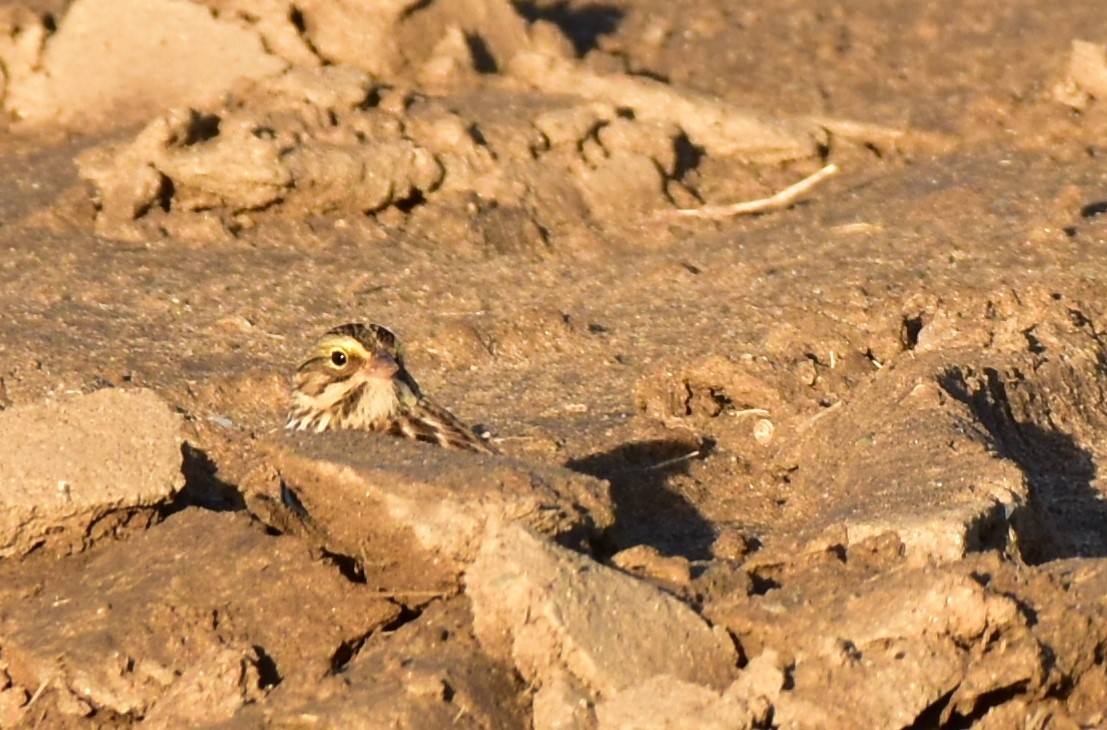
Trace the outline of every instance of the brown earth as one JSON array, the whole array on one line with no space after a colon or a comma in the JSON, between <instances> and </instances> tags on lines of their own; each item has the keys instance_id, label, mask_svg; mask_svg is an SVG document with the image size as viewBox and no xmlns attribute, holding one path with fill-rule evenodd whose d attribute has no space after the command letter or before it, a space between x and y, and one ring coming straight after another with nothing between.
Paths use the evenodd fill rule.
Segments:
<instances>
[{"instance_id":1,"label":"brown earth","mask_svg":"<svg viewBox=\"0 0 1107 730\"><path fill-rule=\"evenodd\" d=\"M1097 472L1107 427L1107 168L1107 19L1100 2L792 3L460 0L284 3L255 0L50 0L0 9L0 727L815 728L1080 728L1107 724L1107 486ZM284 435L287 380L306 346L324 330L347 321L379 321L402 335L410 369L435 398L491 432L503 456L476 456L369 434ZM708 215L708 208L768 197L832 163L840 172L800 196L752 215Z\"/></svg>"}]
</instances>

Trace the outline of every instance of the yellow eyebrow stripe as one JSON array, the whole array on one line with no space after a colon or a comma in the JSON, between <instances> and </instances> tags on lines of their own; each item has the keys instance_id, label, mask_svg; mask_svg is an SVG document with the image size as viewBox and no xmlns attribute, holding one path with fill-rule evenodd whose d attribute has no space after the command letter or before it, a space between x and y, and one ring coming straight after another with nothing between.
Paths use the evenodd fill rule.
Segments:
<instances>
[{"instance_id":1,"label":"yellow eyebrow stripe","mask_svg":"<svg viewBox=\"0 0 1107 730\"><path fill-rule=\"evenodd\" d=\"M324 355L328 354L332 349L339 348L343 350L352 356L365 360L369 360L372 356L360 342L353 338L344 336L330 336L324 338L317 343L316 347L316 351Z\"/></svg>"}]
</instances>

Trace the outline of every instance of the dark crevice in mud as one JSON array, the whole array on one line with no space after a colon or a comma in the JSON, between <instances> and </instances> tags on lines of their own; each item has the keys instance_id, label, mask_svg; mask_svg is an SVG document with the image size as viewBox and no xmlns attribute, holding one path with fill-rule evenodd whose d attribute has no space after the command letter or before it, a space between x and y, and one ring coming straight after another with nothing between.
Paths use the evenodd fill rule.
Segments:
<instances>
[{"instance_id":1,"label":"dark crevice in mud","mask_svg":"<svg viewBox=\"0 0 1107 730\"><path fill-rule=\"evenodd\" d=\"M796 664L794 661L787 664L783 667L783 681L780 688L784 691L790 692L795 690L795 676ZM768 724L764 727L778 727L774 724ZM775 716L775 707L772 711Z\"/></svg>"},{"instance_id":2,"label":"dark crevice in mud","mask_svg":"<svg viewBox=\"0 0 1107 730\"><path fill-rule=\"evenodd\" d=\"M362 637L355 641L345 641L341 642L332 655L329 662L331 674L337 673L342 671L345 667L357 654L367 637Z\"/></svg>"},{"instance_id":3,"label":"dark crevice in mud","mask_svg":"<svg viewBox=\"0 0 1107 730\"><path fill-rule=\"evenodd\" d=\"M245 502L241 494L234 485L224 481L217 476L218 467L205 451L186 442L182 446L182 470L185 480L184 486L177 494L161 511L161 517L167 517L189 507L194 506L213 511L240 511L246 508Z\"/></svg>"},{"instance_id":4,"label":"dark crevice in mud","mask_svg":"<svg viewBox=\"0 0 1107 730\"><path fill-rule=\"evenodd\" d=\"M529 22L544 20L557 26L570 40L578 56L583 56L597 47L599 37L614 33L623 19L624 11L616 6L600 3L571 4L565 0L550 4L541 4L529 0L515 4L517 11Z\"/></svg>"},{"instance_id":5,"label":"dark crevice in mud","mask_svg":"<svg viewBox=\"0 0 1107 730\"><path fill-rule=\"evenodd\" d=\"M336 553L323 549L322 554L326 561L335 566L341 574L344 577L352 583L361 584L365 584L367 581L365 574L360 562L355 558L349 556Z\"/></svg>"},{"instance_id":6,"label":"dark crevice in mud","mask_svg":"<svg viewBox=\"0 0 1107 730\"><path fill-rule=\"evenodd\" d=\"M478 35L472 34L466 34L465 39L476 71L480 74L496 74L499 70L495 57L484 39Z\"/></svg>"},{"instance_id":7,"label":"dark crevice in mud","mask_svg":"<svg viewBox=\"0 0 1107 730\"><path fill-rule=\"evenodd\" d=\"M300 39L313 55L318 58L323 59L322 55L314 44L310 36L302 9L294 5L289 8L288 19Z\"/></svg>"},{"instance_id":8,"label":"dark crevice in mud","mask_svg":"<svg viewBox=\"0 0 1107 730\"><path fill-rule=\"evenodd\" d=\"M913 317L903 316L900 335L902 348L906 351L912 351L917 347L920 335L924 325L923 316L920 314Z\"/></svg>"},{"instance_id":9,"label":"dark crevice in mud","mask_svg":"<svg viewBox=\"0 0 1107 730\"><path fill-rule=\"evenodd\" d=\"M276 499L264 494L253 494L246 508L247 513L254 519L267 535L275 537L285 535L296 536L315 546L320 546L325 543L324 535L311 517L303 508L295 494L281 481L280 486L280 500Z\"/></svg>"},{"instance_id":10,"label":"dark crevice in mud","mask_svg":"<svg viewBox=\"0 0 1107 730\"><path fill-rule=\"evenodd\" d=\"M974 520L967 526L966 543L966 550L970 552L983 552L995 550L1005 554L1010 551L1009 536L1010 515L1005 505L997 502L987 513Z\"/></svg>"},{"instance_id":11,"label":"dark crevice in mud","mask_svg":"<svg viewBox=\"0 0 1107 730\"><path fill-rule=\"evenodd\" d=\"M1026 689L1026 682L1021 682L1012 686L999 689L978 696L971 711L967 715L963 716L948 707L943 714L945 720L939 725L945 730L968 730L984 717L987 713L1024 693Z\"/></svg>"},{"instance_id":12,"label":"dark crevice in mud","mask_svg":"<svg viewBox=\"0 0 1107 730\"><path fill-rule=\"evenodd\" d=\"M376 633L385 634L395 632L407 624L419 619L425 611L426 606L414 608L401 604L397 604L400 610L396 618L389 622L375 628L366 634L341 642L335 650L330 659L330 674L339 674L355 658L369 639Z\"/></svg>"},{"instance_id":13,"label":"dark crevice in mud","mask_svg":"<svg viewBox=\"0 0 1107 730\"><path fill-rule=\"evenodd\" d=\"M997 455L1016 464L1025 475L1029 489L1028 504L1006 518L1017 533L1022 556L1029 564L1038 564L1059 558L1107 556L1107 504L1095 488L1096 467L1092 456L1067 433L1032 422L1018 420L1013 413L1004 376L992 368L985 368L978 373L969 368L953 367L939 377L939 384L948 394L968 407L977 421L987 432Z\"/></svg>"},{"instance_id":14,"label":"dark crevice in mud","mask_svg":"<svg viewBox=\"0 0 1107 730\"><path fill-rule=\"evenodd\" d=\"M1088 204L1083 207L1080 212L1080 216L1085 219L1095 218L1107 212L1107 201L1098 201Z\"/></svg>"},{"instance_id":15,"label":"dark crevice in mud","mask_svg":"<svg viewBox=\"0 0 1107 730\"><path fill-rule=\"evenodd\" d=\"M733 401L725 392L718 388L710 387L707 394L713 404L710 415L713 417L717 416L728 410L732 410L736 407Z\"/></svg>"},{"instance_id":16,"label":"dark crevice in mud","mask_svg":"<svg viewBox=\"0 0 1107 730\"><path fill-rule=\"evenodd\" d=\"M295 491L282 480L280 484L280 505L272 505L274 509L267 515L268 519L255 515L271 535L295 535L303 539L315 549L323 562L332 566L347 580L356 584L365 584L367 580L362 564L356 557L333 551L326 547L328 540L326 531L318 525L304 506Z\"/></svg>"},{"instance_id":17,"label":"dark crevice in mud","mask_svg":"<svg viewBox=\"0 0 1107 730\"><path fill-rule=\"evenodd\" d=\"M381 85L369 89L365 97L355 108L361 111L372 109L380 105L382 96L381 91L389 87ZM359 141L364 142L368 139L364 132L358 131L356 135Z\"/></svg>"},{"instance_id":18,"label":"dark crevice in mud","mask_svg":"<svg viewBox=\"0 0 1107 730\"><path fill-rule=\"evenodd\" d=\"M691 502L671 488L669 482L676 475L687 474L692 460L705 458L714 446L709 442L701 443L698 448L686 441L661 439L622 444L614 449L567 462L566 467L572 470L606 480L611 484L611 494L615 509L615 522L600 539L597 546L597 557L604 561L621 550L638 545L650 545L664 555L678 555L693 560L710 559L715 532L711 523L705 519Z\"/></svg>"},{"instance_id":19,"label":"dark crevice in mud","mask_svg":"<svg viewBox=\"0 0 1107 730\"><path fill-rule=\"evenodd\" d=\"M280 484L280 503L298 517L304 519L309 519L310 516L295 491L282 480Z\"/></svg>"},{"instance_id":20,"label":"dark crevice in mud","mask_svg":"<svg viewBox=\"0 0 1107 730\"><path fill-rule=\"evenodd\" d=\"M633 68L633 58L624 53L618 52L611 54L622 59L627 70L628 75L652 80L665 84L671 84L672 82L669 76L658 71L644 68Z\"/></svg>"},{"instance_id":21,"label":"dark crevice in mud","mask_svg":"<svg viewBox=\"0 0 1107 730\"><path fill-rule=\"evenodd\" d=\"M769 571L761 572L755 570L749 574L751 581L749 595L754 596L763 596L772 590L780 588L782 584L777 580L777 576L770 575Z\"/></svg>"},{"instance_id":22,"label":"dark crevice in mud","mask_svg":"<svg viewBox=\"0 0 1107 730\"><path fill-rule=\"evenodd\" d=\"M417 0L404 8L399 17L402 19L408 19L416 14L425 10L432 5L433 0Z\"/></svg>"},{"instance_id":23,"label":"dark crevice in mud","mask_svg":"<svg viewBox=\"0 0 1107 730\"><path fill-rule=\"evenodd\" d=\"M132 535L143 532L162 519L160 511L150 508L136 508L109 511L91 522L84 530L83 542L86 547L109 537L117 540L126 539Z\"/></svg>"},{"instance_id":24,"label":"dark crevice in mud","mask_svg":"<svg viewBox=\"0 0 1107 730\"><path fill-rule=\"evenodd\" d=\"M482 147L488 148L489 144L482 130L477 122L472 122L466 126L466 131L472 141L476 144ZM496 157L493 151L489 150L489 153Z\"/></svg>"},{"instance_id":25,"label":"dark crevice in mud","mask_svg":"<svg viewBox=\"0 0 1107 730\"><path fill-rule=\"evenodd\" d=\"M948 707L953 694L953 689L939 698L920 713L912 724L906 727L905 730L933 730L931 729L942 727L942 718Z\"/></svg>"},{"instance_id":26,"label":"dark crevice in mud","mask_svg":"<svg viewBox=\"0 0 1107 730\"><path fill-rule=\"evenodd\" d=\"M407 197L394 200L391 204L400 211L405 214L411 213L417 207L426 203L427 201L422 191L414 190Z\"/></svg>"},{"instance_id":27,"label":"dark crevice in mud","mask_svg":"<svg viewBox=\"0 0 1107 730\"><path fill-rule=\"evenodd\" d=\"M217 114L205 113L191 109L185 139L181 141L187 146L203 143L220 135L221 119Z\"/></svg>"},{"instance_id":28,"label":"dark crevice in mud","mask_svg":"<svg viewBox=\"0 0 1107 730\"><path fill-rule=\"evenodd\" d=\"M1027 348L1030 353L1038 355L1046 352L1046 346L1039 340L1034 331L1036 327L1031 327L1022 331L1022 333L1027 342Z\"/></svg>"},{"instance_id":29,"label":"dark crevice in mud","mask_svg":"<svg viewBox=\"0 0 1107 730\"><path fill-rule=\"evenodd\" d=\"M139 216L143 216L149 213L152 207L155 207L162 212L167 213L171 210L173 199L176 193L175 186L171 178L161 173L157 191L149 205L143 205L135 212ZM97 210L102 210L102 206L98 203Z\"/></svg>"},{"instance_id":30,"label":"dark crevice in mud","mask_svg":"<svg viewBox=\"0 0 1107 730\"><path fill-rule=\"evenodd\" d=\"M423 613L429 604L415 608L409 606L404 604L397 604L400 609L399 615L391 621L380 626L377 630L382 633L390 633L399 629L408 623L418 619Z\"/></svg>"},{"instance_id":31,"label":"dark crevice in mud","mask_svg":"<svg viewBox=\"0 0 1107 730\"><path fill-rule=\"evenodd\" d=\"M362 585L368 583L362 562L356 557L331 550L326 547L329 541L326 531L317 524L303 505L293 489L282 480L280 484L280 503L270 502L266 508L251 513L269 536L289 535L298 537L310 545L321 562L334 568L344 578L352 583ZM254 509L258 507L260 503L254 503Z\"/></svg>"},{"instance_id":32,"label":"dark crevice in mud","mask_svg":"<svg viewBox=\"0 0 1107 730\"><path fill-rule=\"evenodd\" d=\"M258 688L261 689L273 688L280 684L283 678L274 659L260 645L254 645L253 648L257 656L256 666L258 673Z\"/></svg>"},{"instance_id":33,"label":"dark crevice in mud","mask_svg":"<svg viewBox=\"0 0 1107 730\"><path fill-rule=\"evenodd\" d=\"M969 577L983 587L988 588L993 593L1009 600L1014 603L1029 627L1035 627L1039 622L1039 614L1037 609L1021 595L1016 592L999 587L993 584L993 575L987 572L973 571L969 573ZM1044 644L1040 644L1040 648L1043 654L1043 664L1048 670L1052 668L1055 660L1052 650ZM961 648L972 650L974 645L970 642ZM1058 686L1063 688L1064 680Z\"/></svg>"}]
</instances>

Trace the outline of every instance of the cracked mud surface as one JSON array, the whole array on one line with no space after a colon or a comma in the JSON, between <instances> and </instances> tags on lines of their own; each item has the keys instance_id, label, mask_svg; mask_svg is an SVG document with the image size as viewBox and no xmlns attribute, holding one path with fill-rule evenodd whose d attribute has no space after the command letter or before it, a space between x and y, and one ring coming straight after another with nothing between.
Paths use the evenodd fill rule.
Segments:
<instances>
[{"instance_id":1,"label":"cracked mud surface","mask_svg":"<svg viewBox=\"0 0 1107 730\"><path fill-rule=\"evenodd\" d=\"M499 728L737 727L850 728L1077 728L1107 723L1107 488L1097 466L1107 457L1107 324L1105 320L1107 21L1098 2L904 6L893 2L824 3L500 2L265 3L133 0L105 5L82 0L0 7L0 556L0 727L450 727ZM478 457L361 433L288 438L282 431L288 379L305 347L328 327L355 320L382 322L403 337L408 364L428 394L494 434L503 457ZM842 171L787 209L717 221L677 216L675 210L764 198L832 162ZM183 29L167 38L144 32L156 20Z\"/></svg>"}]
</instances>

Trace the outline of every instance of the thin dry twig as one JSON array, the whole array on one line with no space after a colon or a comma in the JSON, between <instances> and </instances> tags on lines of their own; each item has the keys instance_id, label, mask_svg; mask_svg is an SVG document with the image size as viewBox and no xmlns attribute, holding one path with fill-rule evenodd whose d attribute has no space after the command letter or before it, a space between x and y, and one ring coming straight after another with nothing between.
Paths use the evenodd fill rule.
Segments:
<instances>
[{"instance_id":1,"label":"thin dry twig","mask_svg":"<svg viewBox=\"0 0 1107 730\"><path fill-rule=\"evenodd\" d=\"M379 598L398 599L411 598L415 599L424 598L437 598L451 595L456 591L448 590L399 590L395 591L374 591L372 595Z\"/></svg>"},{"instance_id":2,"label":"thin dry twig","mask_svg":"<svg viewBox=\"0 0 1107 730\"><path fill-rule=\"evenodd\" d=\"M828 164L817 172L767 198L727 205L707 206L689 209L681 209L666 212L667 215L712 220L718 220L736 216L753 214L784 209L790 206L816 186L840 171L836 164Z\"/></svg>"},{"instance_id":3,"label":"thin dry twig","mask_svg":"<svg viewBox=\"0 0 1107 730\"><path fill-rule=\"evenodd\" d=\"M747 415L769 415L770 413L769 409L759 408L746 408L748 409L735 410L730 412L730 416L737 417Z\"/></svg>"},{"instance_id":4,"label":"thin dry twig","mask_svg":"<svg viewBox=\"0 0 1107 730\"><path fill-rule=\"evenodd\" d=\"M842 406L843 401L839 400L820 411L799 425L796 429L796 433L803 433L818 421L829 413L834 411Z\"/></svg>"},{"instance_id":5,"label":"thin dry twig","mask_svg":"<svg viewBox=\"0 0 1107 730\"><path fill-rule=\"evenodd\" d=\"M701 453L699 450L695 450L683 455L668 459L658 463L649 466L642 469L642 471L651 471L664 468L672 465L698 457Z\"/></svg>"},{"instance_id":6,"label":"thin dry twig","mask_svg":"<svg viewBox=\"0 0 1107 730\"><path fill-rule=\"evenodd\" d=\"M23 709L24 713L30 710L30 709L45 691L49 682L48 680L43 680L33 694L28 702Z\"/></svg>"}]
</instances>

